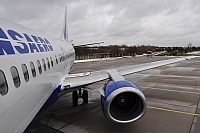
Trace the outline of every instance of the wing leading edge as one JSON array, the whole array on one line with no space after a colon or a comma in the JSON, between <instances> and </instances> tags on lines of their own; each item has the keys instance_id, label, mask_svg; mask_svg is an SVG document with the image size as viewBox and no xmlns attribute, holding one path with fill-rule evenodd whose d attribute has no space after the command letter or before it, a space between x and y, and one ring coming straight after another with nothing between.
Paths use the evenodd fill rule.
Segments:
<instances>
[{"instance_id":1,"label":"wing leading edge","mask_svg":"<svg viewBox=\"0 0 200 133\"><path fill-rule=\"evenodd\" d=\"M84 73L74 75L67 74L69 75L64 75L62 79L61 84L62 84L61 91L65 91L70 92L79 88L82 87L89 85L93 83L101 81L109 78L110 77L108 71L111 71L109 70L102 70L100 71L88 72L84 74ZM186 58L184 57L171 59L159 61L147 63L135 65L127 66L114 69L119 72L122 76L138 72L145 70L150 69L161 66L178 62L190 59L195 58L195 56L191 56Z\"/></svg>"}]
</instances>

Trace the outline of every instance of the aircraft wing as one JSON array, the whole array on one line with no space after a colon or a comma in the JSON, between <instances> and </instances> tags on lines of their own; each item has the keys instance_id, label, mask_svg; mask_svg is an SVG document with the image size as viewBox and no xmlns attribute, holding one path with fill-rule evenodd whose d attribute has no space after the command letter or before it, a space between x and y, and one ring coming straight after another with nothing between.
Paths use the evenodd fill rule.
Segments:
<instances>
[{"instance_id":1,"label":"aircraft wing","mask_svg":"<svg viewBox=\"0 0 200 133\"><path fill-rule=\"evenodd\" d=\"M81 87L83 87L91 84L97 82L107 79L110 77L108 71L108 70L101 70L102 71L86 72L87 73L72 74L64 75L61 82L62 86L60 90L69 92L77 89ZM154 62L147 63L135 65L127 66L114 69L122 75L122 76L125 75L138 72L149 69L165 65L178 62L180 61L187 60L193 58L195 58L195 56L192 56L188 57L184 57L171 59L158 61ZM111 70L109 70L109 71L113 71Z\"/></svg>"}]
</instances>

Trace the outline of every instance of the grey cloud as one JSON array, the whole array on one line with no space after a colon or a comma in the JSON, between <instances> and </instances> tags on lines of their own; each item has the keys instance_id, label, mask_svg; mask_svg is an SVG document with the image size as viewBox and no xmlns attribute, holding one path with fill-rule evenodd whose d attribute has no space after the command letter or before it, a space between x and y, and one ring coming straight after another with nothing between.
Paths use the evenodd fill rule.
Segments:
<instances>
[{"instance_id":1,"label":"grey cloud","mask_svg":"<svg viewBox=\"0 0 200 133\"><path fill-rule=\"evenodd\" d=\"M200 33L200 18L199 14L200 8L200 2L197 0L145 0L128 0L124 1L120 0L73 0L75 1L67 0L58 0L60 1L52 0L24 0L18 1L4 0L0 0L1 3L0 8L0 16L7 19L35 29L54 36L59 37L61 33L63 25L64 6L68 5L68 16L69 38L74 40L74 43L88 43L98 41L106 41L106 44L126 44L130 45L139 44L154 45L154 44L162 46L167 45L171 46L172 45L181 46L187 44L187 40L191 42L195 45L200 45L200 40L198 36Z\"/></svg>"}]
</instances>

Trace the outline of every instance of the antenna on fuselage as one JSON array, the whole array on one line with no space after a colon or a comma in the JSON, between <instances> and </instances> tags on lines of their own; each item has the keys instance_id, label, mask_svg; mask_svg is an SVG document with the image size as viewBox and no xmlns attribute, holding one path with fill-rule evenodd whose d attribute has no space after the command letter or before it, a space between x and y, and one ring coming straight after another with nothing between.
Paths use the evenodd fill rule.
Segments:
<instances>
[{"instance_id":1,"label":"antenna on fuselage","mask_svg":"<svg viewBox=\"0 0 200 133\"><path fill-rule=\"evenodd\" d=\"M68 43L68 32L67 19L67 6L65 6L64 20L63 29L62 35L61 35L60 39L66 40Z\"/></svg>"}]
</instances>

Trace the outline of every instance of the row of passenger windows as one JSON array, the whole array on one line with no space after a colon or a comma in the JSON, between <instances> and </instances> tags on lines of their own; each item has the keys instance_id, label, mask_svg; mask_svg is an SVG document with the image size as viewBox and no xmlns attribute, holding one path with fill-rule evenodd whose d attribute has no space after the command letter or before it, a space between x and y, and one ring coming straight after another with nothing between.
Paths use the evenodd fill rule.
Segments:
<instances>
[{"instance_id":1,"label":"row of passenger windows","mask_svg":"<svg viewBox=\"0 0 200 133\"><path fill-rule=\"evenodd\" d=\"M52 58L51 56L49 61L49 58L46 58L46 62L45 59L42 59L42 65L41 65L40 61L38 59L37 61L37 65L39 73L42 74L42 72L44 70L45 71L46 71L48 66L48 70L49 69L54 66L54 63ZM1 69L0 72L0 94L2 95L6 95L8 92L8 86L5 74L4 73ZM18 88L19 87L21 83L18 71L16 67L14 66L13 65L10 69L11 74L13 79L13 82L16 88ZM28 82L29 80L29 76L28 69L26 65L27 64L22 64L21 67L24 77L25 82ZM33 62L30 62L31 73L32 73L33 78L37 77L36 76L36 71L35 66ZM66 60L67 58L67 56L60 55L59 57L60 61L61 62ZM58 64L58 60L56 55L55 58L56 64ZM42 67L43 65L43 68L44 69L42 71Z\"/></svg>"}]
</instances>

